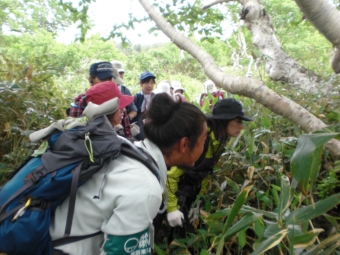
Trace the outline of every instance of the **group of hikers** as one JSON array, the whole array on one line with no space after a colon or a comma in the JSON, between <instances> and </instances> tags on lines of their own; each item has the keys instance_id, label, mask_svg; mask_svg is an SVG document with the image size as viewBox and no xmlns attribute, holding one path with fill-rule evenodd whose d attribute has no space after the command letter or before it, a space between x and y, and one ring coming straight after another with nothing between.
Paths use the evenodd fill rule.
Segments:
<instances>
[{"instance_id":1,"label":"group of hikers","mask_svg":"<svg viewBox=\"0 0 340 255\"><path fill-rule=\"evenodd\" d=\"M218 91L211 81L205 82L205 91L198 101L202 105L207 102L204 98L210 93L219 100L212 107L211 114L204 114L200 109L185 98L184 89L179 81L161 81L155 90L156 76L147 70L140 75L141 91L132 96L130 91L124 84L124 69L121 61L93 63L90 67L88 80L91 86L83 93L77 96L67 111L68 116L75 118L81 117L88 112L88 107L95 105L100 106L117 99L117 104L105 113L110 126L117 134L130 140L138 148L150 156L158 169L156 176L146 165L132 157L122 154L117 158L106 163L83 184L76 190L73 221L70 235L74 239L53 248L52 254L57 255L66 254L87 255L100 254L115 255L130 254L134 255L145 254L152 254L154 245L154 237L159 235L164 225L171 228L171 233L162 233L168 236L170 242L176 236L183 238L189 233L196 231L192 224L193 206L200 194L205 193L209 175L213 173L213 169L223 153L228 137L238 137L243 128L243 121L253 121L244 114L242 104L233 98L224 98L222 93L212 93ZM53 241L63 239L68 219L70 199L69 195L55 210L48 230Z\"/></svg>"},{"instance_id":2,"label":"group of hikers","mask_svg":"<svg viewBox=\"0 0 340 255\"><path fill-rule=\"evenodd\" d=\"M232 98L225 98L212 81L204 82L204 91L198 100L201 106L208 92L220 100L213 106L211 115L204 115L200 109L193 104L189 103L183 94L185 90L178 81L161 81L155 90L156 76L147 70L140 75L141 91L132 96L130 91L124 84L123 78L125 71L121 62L99 62L91 65L89 75L90 88L83 94L77 96L69 111L70 117L80 117L87 103L91 102L99 105L115 97L120 98L119 110L107 117L118 134L128 138L134 138L135 144L148 152L157 162L161 179L161 183L140 163L123 155L103 168L78 190L75 211L76 216L72 226L71 236L80 236L102 231L105 235L99 235L58 247L55 251L61 254L98 254L100 250L103 254L151 254L154 236L160 232L162 225L167 224L175 231L168 234L168 238L173 238L174 232L181 238L195 231L189 216L193 211L192 207L199 194L205 194L209 174L213 174L213 168L224 151L228 137L237 137L243 128L243 121L252 121L244 113L241 103ZM66 199L57 209L50 230L52 239L59 239L63 233L63 223L66 217L68 202ZM99 201L92 198L101 186L104 173L106 175L105 183L101 190L102 196Z\"/></svg>"},{"instance_id":3,"label":"group of hikers","mask_svg":"<svg viewBox=\"0 0 340 255\"><path fill-rule=\"evenodd\" d=\"M168 224L182 238L195 231L189 216L192 212L192 207L199 194L204 194L208 180L208 175L213 173L213 167L218 161L225 148L228 137L237 137L243 128L243 121L253 121L245 115L241 103L232 98L224 98L218 90L211 80L204 83L205 89L198 101L202 106L207 93L212 94L220 100L213 106L211 115L204 115L200 109L187 101L183 94L185 90L178 81L161 81L155 90L156 76L147 70L140 75L141 91L132 96L129 89L124 85L123 79L125 71L120 61L95 63L91 65L89 79L91 86L84 95L77 96L70 110L70 116L78 117L87 103L101 104L114 97L118 97L120 101L119 109L107 118L120 134L128 138L133 137L136 145L147 151L157 162L161 179L161 183L140 163L123 156L104 167L77 191L76 218L72 228L72 235L87 235L101 230L104 234L59 247L60 254L98 254L99 250L104 254L151 254L154 236L159 234L163 224ZM62 224L66 217L67 200L57 210L50 229L52 238L60 238L63 233ZM104 173L106 177L101 200L94 200L93 195L99 190ZM138 126L138 132L132 136L130 127L132 123ZM135 243L131 240L140 240Z\"/></svg>"}]
</instances>

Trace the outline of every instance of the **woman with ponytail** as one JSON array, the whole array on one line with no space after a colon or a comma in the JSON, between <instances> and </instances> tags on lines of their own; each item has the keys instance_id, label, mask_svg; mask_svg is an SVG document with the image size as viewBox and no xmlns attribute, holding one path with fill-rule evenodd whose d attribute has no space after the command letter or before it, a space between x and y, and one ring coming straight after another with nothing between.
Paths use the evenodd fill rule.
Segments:
<instances>
[{"instance_id":1,"label":"woman with ponytail","mask_svg":"<svg viewBox=\"0 0 340 255\"><path fill-rule=\"evenodd\" d=\"M83 185L78 188L71 232L71 236L78 237L65 245L57 246L53 254L80 254L84 255L101 254L151 254L153 241L153 228L152 223L161 206L162 200L162 194L166 192L165 183L168 169L172 166L180 166L184 168L191 168L202 153L207 135L207 126L204 114L195 106L189 103L181 102L175 102L171 96L163 93L154 96L148 109L145 113L145 123L144 127L145 137L143 141L134 142L136 146L148 153L158 167L158 175L160 180L140 161L122 154L116 159L108 162ZM50 229L50 233L53 240L63 237L68 210L68 198L56 210ZM98 100L93 103L101 104L117 96L111 91L118 90L114 83L110 84L102 83L92 87L86 92ZM125 102L124 106L132 102L133 97L120 95L120 101Z\"/></svg>"}]
</instances>

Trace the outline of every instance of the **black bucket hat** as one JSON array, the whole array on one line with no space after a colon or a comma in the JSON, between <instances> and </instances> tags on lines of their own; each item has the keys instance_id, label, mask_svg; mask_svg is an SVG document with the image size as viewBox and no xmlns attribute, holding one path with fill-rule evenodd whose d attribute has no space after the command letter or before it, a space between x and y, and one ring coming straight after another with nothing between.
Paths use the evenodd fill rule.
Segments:
<instances>
[{"instance_id":1,"label":"black bucket hat","mask_svg":"<svg viewBox=\"0 0 340 255\"><path fill-rule=\"evenodd\" d=\"M249 117L245 116L243 109L242 104L233 98L225 98L227 99L222 99L217 102L214 106L211 115L210 113L207 117L212 119L231 120L237 118L239 118L245 121L252 121L253 119Z\"/></svg>"}]
</instances>

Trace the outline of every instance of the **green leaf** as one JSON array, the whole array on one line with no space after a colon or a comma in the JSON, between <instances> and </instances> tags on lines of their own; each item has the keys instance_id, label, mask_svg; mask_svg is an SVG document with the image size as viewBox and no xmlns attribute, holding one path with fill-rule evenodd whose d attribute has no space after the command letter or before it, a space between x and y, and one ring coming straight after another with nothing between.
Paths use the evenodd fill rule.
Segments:
<instances>
[{"instance_id":1,"label":"green leaf","mask_svg":"<svg viewBox=\"0 0 340 255\"><path fill-rule=\"evenodd\" d=\"M254 251L251 255L259 255L268 250L278 245L288 232L288 230L286 229L284 229L278 232L274 235L268 238L260 243L256 245L256 247Z\"/></svg>"},{"instance_id":2,"label":"green leaf","mask_svg":"<svg viewBox=\"0 0 340 255\"><path fill-rule=\"evenodd\" d=\"M262 218L258 218L255 222L253 228L258 238L259 239L263 237L264 231L264 223Z\"/></svg>"},{"instance_id":3,"label":"green leaf","mask_svg":"<svg viewBox=\"0 0 340 255\"><path fill-rule=\"evenodd\" d=\"M294 249L301 248L305 248L310 246L315 243L316 237L317 239L318 234L324 231L323 229L314 229L302 235L297 235L293 236L293 239Z\"/></svg>"},{"instance_id":4,"label":"green leaf","mask_svg":"<svg viewBox=\"0 0 340 255\"><path fill-rule=\"evenodd\" d=\"M262 201L268 203L272 202L271 201L269 197L268 197L264 191L260 190L256 192L256 194L257 200Z\"/></svg>"},{"instance_id":5,"label":"green leaf","mask_svg":"<svg viewBox=\"0 0 340 255\"><path fill-rule=\"evenodd\" d=\"M242 249L246 244L246 228L245 228L241 230L240 230L237 236L238 244Z\"/></svg>"},{"instance_id":6,"label":"green leaf","mask_svg":"<svg viewBox=\"0 0 340 255\"><path fill-rule=\"evenodd\" d=\"M209 251L204 249L200 251L200 255L209 255Z\"/></svg>"},{"instance_id":7,"label":"green leaf","mask_svg":"<svg viewBox=\"0 0 340 255\"><path fill-rule=\"evenodd\" d=\"M262 124L265 129L270 129L272 125L271 126L270 118L269 120L268 116L264 115L262 118Z\"/></svg>"},{"instance_id":8,"label":"green leaf","mask_svg":"<svg viewBox=\"0 0 340 255\"><path fill-rule=\"evenodd\" d=\"M237 184L239 183L237 183L228 177L225 177L225 178L227 181L228 186L230 186L234 192L239 193L240 191L240 186Z\"/></svg>"},{"instance_id":9,"label":"green leaf","mask_svg":"<svg viewBox=\"0 0 340 255\"><path fill-rule=\"evenodd\" d=\"M340 244L339 242L340 234L336 234L334 235L329 237L313 247L306 252L301 255L314 255L316 254L321 255L319 254L327 255L332 253Z\"/></svg>"},{"instance_id":10,"label":"green leaf","mask_svg":"<svg viewBox=\"0 0 340 255\"><path fill-rule=\"evenodd\" d=\"M312 187L318 175L321 163L321 158L323 150L323 145L330 140L335 137L339 133L322 133L320 134L305 134L300 136L298 140L298 144L296 149L292 157L290 166L294 181L292 184L293 188L295 188L297 183L302 191L306 196L309 191L309 187Z\"/></svg>"},{"instance_id":11,"label":"green leaf","mask_svg":"<svg viewBox=\"0 0 340 255\"><path fill-rule=\"evenodd\" d=\"M340 217L335 217L331 215L325 214L322 215L336 228L339 233L340 231L340 227L337 220L339 220L340 218Z\"/></svg>"},{"instance_id":12,"label":"green leaf","mask_svg":"<svg viewBox=\"0 0 340 255\"><path fill-rule=\"evenodd\" d=\"M321 215L334 207L338 204L340 203L340 194L336 194L326 199L319 201L313 205L309 205L302 208L300 208L290 213L285 220L285 225L292 224L299 224L308 221Z\"/></svg>"},{"instance_id":13,"label":"green leaf","mask_svg":"<svg viewBox=\"0 0 340 255\"><path fill-rule=\"evenodd\" d=\"M247 150L250 156L251 155L254 153L254 147L255 143L254 145L255 137L253 136L251 136L250 142L249 142Z\"/></svg>"},{"instance_id":14,"label":"green leaf","mask_svg":"<svg viewBox=\"0 0 340 255\"><path fill-rule=\"evenodd\" d=\"M252 186L248 186L244 188L243 188L241 192L236 199L236 200L233 205L229 215L228 216L226 222L224 226L224 230L223 231L224 233L228 230L232 223L235 219L240 210L245 202L248 196L250 189L251 191Z\"/></svg>"},{"instance_id":15,"label":"green leaf","mask_svg":"<svg viewBox=\"0 0 340 255\"><path fill-rule=\"evenodd\" d=\"M242 189L242 190L236 199L233 205L225 223L223 229L221 236L222 235L218 243L217 250L217 254L220 254L223 248L226 236L227 236L227 232L229 229L231 225L237 216L239 212L246 200L250 190L251 190L252 186L248 186ZM230 233L230 231L228 235L229 237Z\"/></svg>"},{"instance_id":16,"label":"green leaf","mask_svg":"<svg viewBox=\"0 0 340 255\"><path fill-rule=\"evenodd\" d=\"M279 227L279 225L277 224L270 224L265 230L263 234L264 239L265 238L269 238L275 235L280 232L283 228Z\"/></svg>"},{"instance_id":17,"label":"green leaf","mask_svg":"<svg viewBox=\"0 0 340 255\"><path fill-rule=\"evenodd\" d=\"M273 199L275 203L276 207L279 207L280 202L279 198L278 191L280 191L280 187L277 186L272 184L271 186L272 188L272 193Z\"/></svg>"},{"instance_id":18,"label":"green leaf","mask_svg":"<svg viewBox=\"0 0 340 255\"><path fill-rule=\"evenodd\" d=\"M275 219L276 220L278 216L277 217L277 213L268 211L262 210L252 207L245 205L244 204L242 209L246 209L245 210L253 212L258 213L267 217L271 219Z\"/></svg>"},{"instance_id":19,"label":"green leaf","mask_svg":"<svg viewBox=\"0 0 340 255\"><path fill-rule=\"evenodd\" d=\"M279 203L278 210L278 220L281 224L282 222L282 218L286 211L289 207L292 200L292 190L290 186L289 178L285 176L282 176L281 179L281 190Z\"/></svg>"},{"instance_id":20,"label":"green leaf","mask_svg":"<svg viewBox=\"0 0 340 255\"><path fill-rule=\"evenodd\" d=\"M236 234L243 230L246 230L251 224L257 220L260 216L259 214L252 213L248 213L243 217L236 223L231 227L228 230L225 234L225 238L224 239L225 241L228 240Z\"/></svg>"}]
</instances>

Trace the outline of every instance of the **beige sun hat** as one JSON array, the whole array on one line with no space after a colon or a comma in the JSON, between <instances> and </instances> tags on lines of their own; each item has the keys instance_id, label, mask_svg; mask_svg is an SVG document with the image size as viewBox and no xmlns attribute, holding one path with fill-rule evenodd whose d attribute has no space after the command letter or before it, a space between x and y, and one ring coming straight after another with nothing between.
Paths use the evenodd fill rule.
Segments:
<instances>
[{"instance_id":1,"label":"beige sun hat","mask_svg":"<svg viewBox=\"0 0 340 255\"><path fill-rule=\"evenodd\" d=\"M124 84L124 82L122 78L120 78L118 71L114 65L113 67L113 72L114 78L113 76L112 81L118 85Z\"/></svg>"},{"instance_id":2,"label":"beige sun hat","mask_svg":"<svg viewBox=\"0 0 340 255\"><path fill-rule=\"evenodd\" d=\"M207 93L213 93L217 91L216 85L210 80L208 80L204 82L204 92Z\"/></svg>"},{"instance_id":3,"label":"beige sun hat","mask_svg":"<svg viewBox=\"0 0 340 255\"><path fill-rule=\"evenodd\" d=\"M171 86L170 81L166 80L164 80L159 83L158 82L157 88L152 92L155 94L163 93L167 93L167 94L171 95L170 88Z\"/></svg>"},{"instance_id":4,"label":"beige sun hat","mask_svg":"<svg viewBox=\"0 0 340 255\"><path fill-rule=\"evenodd\" d=\"M117 60L113 60L111 63L113 66L114 67L116 68L118 72L125 72L122 62L121 62Z\"/></svg>"},{"instance_id":5,"label":"beige sun hat","mask_svg":"<svg viewBox=\"0 0 340 255\"><path fill-rule=\"evenodd\" d=\"M176 92L178 90L182 90L182 94L185 90L182 86L182 85L179 81L175 80L176 81L171 81L171 84L173 88L174 92Z\"/></svg>"}]
</instances>

